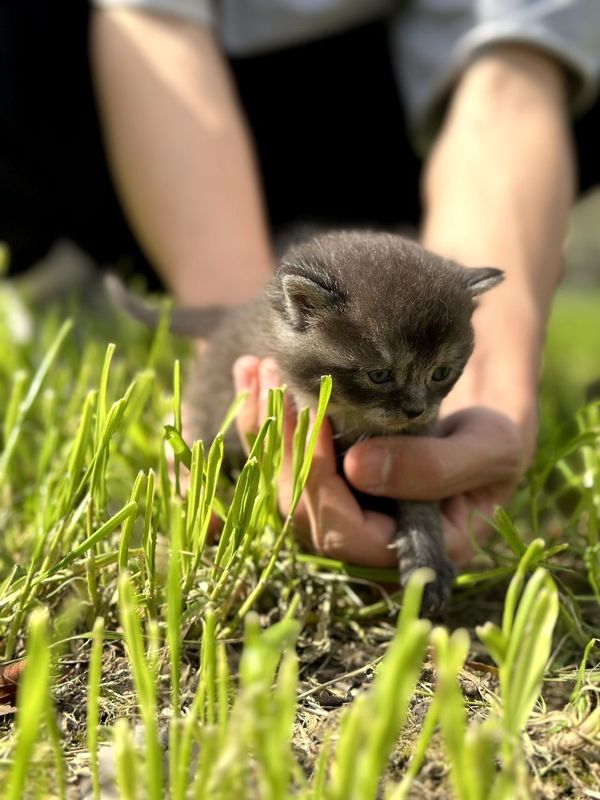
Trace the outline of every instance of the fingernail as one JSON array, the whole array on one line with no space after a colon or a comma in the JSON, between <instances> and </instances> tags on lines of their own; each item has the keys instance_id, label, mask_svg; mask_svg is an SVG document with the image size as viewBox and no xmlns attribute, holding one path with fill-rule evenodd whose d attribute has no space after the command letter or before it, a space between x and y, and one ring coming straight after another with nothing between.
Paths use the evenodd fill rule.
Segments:
<instances>
[{"instance_id":1,"label":"fingernail","mask_svg":"<svg viewBox=\"0 0 600 800\"><path fill-rule=\"evenodd\" d=\"M251 369L251 365L241 362L235 364L233 370L234 384L237 392L252 389L256 379L255 369Z\"/></svg>"},{"instance_id":2,"label":"fingernail","mask_svg":"<svg viewBox=\"0 0 600 800\"><path fill-rule=\"evenodd\" d=\"M250 376L245 372L240 370L236 370L234 374L234 382L236 391L240 392L248 389L250 385Z\"/></svg>"},{"instance_id":3,"label":"fingernail","mask_svg":"<svg viewBox=\"0 0 600 800\"><path fill-rule=\"evenodd\" d=\"M360 467L360 471L361 483L366 490L381 489L386 485L391 474L393 461L392 454L387 448L379 447L372 447L367 450L361 458Z\"/></svg>"},{"instance_id":4,"label":"fingernail","mask_svg":"<svg viewBox=\"0 0 600 800\"><path fill-rule=\"evenodd\" d=\"M278 368L275 362L271 359L266 359L261 362L260 370L261 376L261 383L265 385L269 388L274 388L280 385L280 377Z\"/></svg>"}]
</instances>

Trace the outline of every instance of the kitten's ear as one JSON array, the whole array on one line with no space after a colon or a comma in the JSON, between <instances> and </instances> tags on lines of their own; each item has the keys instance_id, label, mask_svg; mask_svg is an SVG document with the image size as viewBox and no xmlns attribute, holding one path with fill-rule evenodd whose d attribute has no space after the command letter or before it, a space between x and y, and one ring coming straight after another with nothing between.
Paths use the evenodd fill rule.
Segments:
<instances>
[{"instance_id":1,"label":"kitten's ear","mask_svg":"<svg viewBox=\"0 0 600 800\"><path fill-rule=\"evenodd\" d=\"M283 307L287 317L298 330L304 328L310 318L319 312L338 305L342 299L339 293L306 276L292 273L282 274L280 279L283 296Z\"/></svg>"},{"instance_id":2,"label":"kitten's ear","mask_svg":"<svg viewBox=\"0 0 600 800\"><path fill-rule=\"evenodd\" d=\"M465 269L467 290L473 297L477 296L496 286L504 280L504 272L500 269L488 267L474 268Z\"/></svg>"}]
</instances>

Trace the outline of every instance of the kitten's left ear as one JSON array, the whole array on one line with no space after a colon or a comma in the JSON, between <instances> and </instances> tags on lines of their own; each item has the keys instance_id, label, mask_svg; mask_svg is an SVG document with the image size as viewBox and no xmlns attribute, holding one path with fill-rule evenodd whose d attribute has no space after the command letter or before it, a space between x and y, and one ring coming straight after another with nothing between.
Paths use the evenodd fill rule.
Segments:
<instances>
[{"instance_id":1,"label":"kitten's left ear","mask_svg":"<svg viewBox=\"0 0 600 800\"><path fill-rule=\"evenodd\" d=\"M276 276L275 289L271 294L271 301L283 311L288 320L296 330L303 330L309 325L310 321L325 311L333 309L341 304L344 298L340 292L331 285L327 285L325 281L314 275L288 271L287 265L283 265Z\"/></svg>"},{"instance_id":2,"label":"kitten's left ear","mask_svg":"<svg viewBox=\"0 0 600 800\"><path fill-rule=\"evenodd\" d=\"M466 287L471 296L475 297L487 291L500 283L504 280L504 272L500 269L488 267L480 268L465 268L466 278Z\"/></svg>"}]
</instances>

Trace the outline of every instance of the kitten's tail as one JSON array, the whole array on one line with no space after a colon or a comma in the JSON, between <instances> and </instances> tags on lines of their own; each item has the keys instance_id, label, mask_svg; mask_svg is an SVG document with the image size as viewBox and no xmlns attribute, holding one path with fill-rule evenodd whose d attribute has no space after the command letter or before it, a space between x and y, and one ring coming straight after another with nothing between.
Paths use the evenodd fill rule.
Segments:
<instances>
[{"instance_id":1,"label":"kitten's tail","mask_svg":"<svg viewBox=\"0 0 600 800\"><path fill-rule=\"evenodd\" d=\"M169 311L169 330L173 333L193 338L206 336L212 332L220 321L224 314L226 308L219 306L202 307L176 308ZM156 328L163 314L162 309L148 305L139 297L127 289L119 277L114 274L107 274L104 278L104 283L108 294L117 307L125 311L135 318L152 328Z\"/></svg>"}]
</instances>

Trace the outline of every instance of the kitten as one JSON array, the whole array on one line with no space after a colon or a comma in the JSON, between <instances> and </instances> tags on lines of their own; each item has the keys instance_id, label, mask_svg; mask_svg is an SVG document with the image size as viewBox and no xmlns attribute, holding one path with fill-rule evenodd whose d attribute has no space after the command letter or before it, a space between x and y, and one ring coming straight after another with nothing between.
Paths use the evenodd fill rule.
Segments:
<instances>
[{"instance_id":1,"label":"kitten","mask_svg":"<svg viewBox=\"0 0 600 800\"><path fill-rule=\"evenodd\" d=\"M472 315L475 297L501 282L504 273L494 268L468 269L428 252L416 243L393 234L345 231L320 235L288 251L264 292L248 304L231 311L223 311L199 361L190 389L192 435L210 442L219 429L223 413L233 399L232 366L237 357L247 353L274 358L298 405L316 404L322 374L332 374L333 388L328 412L336 435L336 450L341 456L360 438L401 433L418 435L432 432L440 404L459 377L473 349ZM396 518L398 532L392 545L397 551L402 586L417 567L428 566L436 572L436 580L427 586L423 605L428 612L440 610L448 598L455 570L444 553L439 509L435 502L388 501L355 492L363 507L385 510ZM175 310L171 329L201 336L214 321L197 312L196 325L189 311L183 317ZM152 312L131 300L128 309L148 322ZM230 449L242 450L234 436L229 442Z\"/></svg>"}]
</instances>

